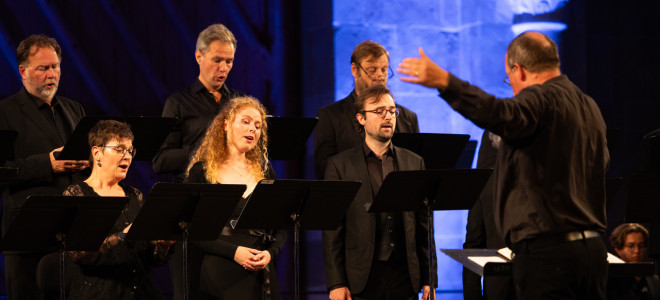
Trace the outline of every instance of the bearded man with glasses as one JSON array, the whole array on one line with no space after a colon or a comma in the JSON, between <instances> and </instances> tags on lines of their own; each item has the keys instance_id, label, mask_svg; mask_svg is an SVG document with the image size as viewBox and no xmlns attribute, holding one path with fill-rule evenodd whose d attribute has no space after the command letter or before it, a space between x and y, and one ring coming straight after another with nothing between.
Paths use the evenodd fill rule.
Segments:
<instances>
[{"instance_id":1,"label":"bearded man with glasses","mask_svg":"<svg viewBox=\"0 0 660 300\"><path fill-rule=\"evenodd\" d=\"M355 101L362 91L373 85L386 85L388 80L395 75L389 65L389 54L381 44L371 41L364 41L357 45L351 56L351 71L354 78L355 89L344 99L319 109L317 113L319 120L314 133L314 164L316 177L322 180L327 159L331 156L360 144L365 139L360 133L360 125L357 121L354 106ZM419 127L417 117L415 113L402 106L397 104L400 114L397 118L396 132L409 133L419 133Z\"/></svg>"},{"instance_id":2,"label":"bearded man with glasses","mask_svg":"<svg viewBox=\"0 0 660 300\"><path fill-rule=\"evenodd\" d=\"M375 85L364 90L355 101L354 110L358 112L355 117L365 134L360 144L329 158L324 176L325 180L340 180L361 181L362 185L339 227L322 233L327 286L330 299L417 299L419 291L423 291L422 299L436 299L430 297L432 291L431 286L436 286L437 278L429 278L428 241L427 237L429 226L424 210L403 212L371 213L367 211L383 183L384 178L392 171L421 170L425 168L421 157L408 150L394 146L391 140L398 124L399 111L388 88L383 85ZM435 260L435 247L432 241L433 262ZM433 264L433 274L437 274L435 264Z\"/></svg>"}]
</instances>

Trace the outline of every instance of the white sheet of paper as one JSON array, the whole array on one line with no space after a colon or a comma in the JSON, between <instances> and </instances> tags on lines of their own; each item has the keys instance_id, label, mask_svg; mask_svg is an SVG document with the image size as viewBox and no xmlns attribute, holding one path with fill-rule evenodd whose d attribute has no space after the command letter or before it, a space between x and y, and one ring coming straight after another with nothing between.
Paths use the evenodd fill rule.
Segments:
<instances>
[{"instance_id":1,"label":"white sheet of paper","mask_svg":"<svg viewBox=\"0 0 660 300\"><path fill-rule=\"evenodd\" d=\"M607 259L608 263L618 263L622 264L626 262L624 261L618 257L614 255L613 254L608 252L608 256Z\"/></svg>"},{"instance_id":2,"label":"white sheet of paper","mask_svg":"<svg viewBox=\"0 0 660 300\"><path fill-rule=\"evenodd\" d=\"M492 262L497 263L504 263L508 262L503 258L498 256L468 256L468 259L474 262L479 265L479 266L484 267L486 263Z\"/></svg>"}]
</instances>

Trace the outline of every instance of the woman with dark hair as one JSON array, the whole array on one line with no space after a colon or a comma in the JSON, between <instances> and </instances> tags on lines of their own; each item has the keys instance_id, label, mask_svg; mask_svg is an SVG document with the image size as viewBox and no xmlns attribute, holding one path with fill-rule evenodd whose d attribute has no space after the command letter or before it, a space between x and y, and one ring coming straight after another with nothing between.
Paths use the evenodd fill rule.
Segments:
<instances>
[{"instance_id":1,"label":"woman with dark hair","mask_svg":"<svg viewBox=\"0 0 660 300\"><path fill-rule=\"evenodd\" d=\"M235 184L243 184L247 186L244 198L237 206L231 218L236 219L244 207L257 183L262 179L274 179L274 174L268 165L267 150L267 125L265 121L266 113L262 104L256 99L249 97L239 97L231 100L214 120L210 126L199 148L192 157L188 170L187 182L194 183ZM234 229L227 223L218 239L210 242L202 242L198 244L203 254L201 265L198 294L200 299L279 299L278 283L273 265L274 258L280 250L286 239L285 230L248 230Z\"/></svg>"},{"instance_id":2,"label":"woman with dark hair","mask_svg":"<svg viewBox=\"0 0 660 300\"><path fill-rule=\"evenodd\" d=\"M126 197L130 198L112 229L112 233L107 237L98 251L71 251L67 252L74 265L69 269L71 281L67 299L160 299L161 295L150 273L150 267L165 264L170 246L175 242L167 241L141 242L125 241L122 236L127 232L143 204L143 197L138 189L119 183L125 178L136 151L132 144L134 138L129 126L124 123L112 120L101 120L91 130L88 137L91 150L91 165L93 166L90 177L80 183L69 186L64 193L65 196L111 196Z\"/></svg>"}]
</instances>

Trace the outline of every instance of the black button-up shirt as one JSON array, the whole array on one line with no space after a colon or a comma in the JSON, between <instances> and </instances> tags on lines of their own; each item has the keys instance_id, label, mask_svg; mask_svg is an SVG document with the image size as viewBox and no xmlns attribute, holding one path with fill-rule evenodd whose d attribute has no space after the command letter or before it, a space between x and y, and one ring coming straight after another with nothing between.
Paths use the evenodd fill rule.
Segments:
<instances>
[{"instance_id":1,"label":"black button-up shirt","mask_svg":"<svg viewBox=\"0 0 660 300\"><path fill-rule=\"evenodd\" d=\"M219 104L202 83L197 79L190 87L182 89L172 95L167 100L161 116L166 117L173 117L179 119L153 159L153 168L158 173L173 173L175 181L182 182L185 178L185 171L188 165L190 157L203 138L206 131L215 117L229 100L245 95L235 90L231 89L224 83L220 90L222 97Z\"/></svg>"},{"instance_id":2,"label":"black button-up shirt","mask_svg":"<svg viewBox=\"0 0 660 300\"><path fill-rule=\"evenodd\" d=\"M605 197L605 174L609 160L606 138L606 127L600 111L594 100L585 94L564 75L552 78L543 83L524 88L513 98L499 100L478 88L451 75L449 85L441 94L451 107L476 124L500 136L502 140L497 156L495 175L496 182L495 221L498 229L509 245L530 238L552 235L581 230L594 230L604 233L606 228Z\"/></svg>"},{"instance_id":3,"label":"black button-up shirt","mask_svg":"<svg viewBox=\"0 0 660 300\"><path fill-rule=\"evenodd\" d=\"M58 100L57 97L53 97L50 105L42 100L33 95L28 92L29 97L36 106L38 110L47 121L55 130L58 134L61 141L63 145L67 140L70 134L73 130L66 120L64 114L63 109Z\"/></svg>"},{"instance_id":4,"label":"black button-up shirt","mask_svg":"<svg viewBox=\"0 0 660 300\"><path fill-rule=\"evenodd\" d=\"M393 252L396 259L403 258L403 238L403 229L402 216L400 212L384 212L375 214L376 222L376 234L374 260L385 261L389 260ZM383 154L380 160L373 151L367 145L364 141L363 148L368 169L373 197L375 198L385 178L390 172L395 171L395 158L392 144L390 143L387 151Z\"/></svg>"}]
</instances>

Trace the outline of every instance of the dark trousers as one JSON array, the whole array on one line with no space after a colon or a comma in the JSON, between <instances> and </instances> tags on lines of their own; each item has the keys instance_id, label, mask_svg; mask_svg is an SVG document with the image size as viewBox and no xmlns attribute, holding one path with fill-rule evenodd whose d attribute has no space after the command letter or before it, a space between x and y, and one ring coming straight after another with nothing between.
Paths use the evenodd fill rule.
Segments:
<instances>
[{"instance_id":1,"label":"dark trousers","mask_svg":"<svg viewBox=\"0 0 660 300\"><path fill-rule=\"evenodd\" d=\"M417 299L417 293L413 290L411 280L409 274L405 256L401 259L391 259L388 261L374 261L369 274L369 278L363 291L357 294L352 294L352 299L357 300L391 300L410 300Z\"/></svg>"},{"instance_id":2,"label":"dark trousers","mask_svg":"<svg viewBox=\"0 0 660 300\"><path fill-rule=\"evenodd\" d=\"M18 299L41 299L42 297L40 290L37 284L37 267L41 258L46 254L44 253L30 253L26 254L4 254L5 268L5 272L7 295L9 300Z\"/></svg>"},{"instance_id":3,"label":"dark trousers","mask_svg":"<svg viewBox=\"0 0 660 300\"><path fill-rule=\"evenodd\" d=\"M515 254L512 273L517 293L518 299L578 299L582 300L595 299L605 299L606 284L608 267L606 249L601 239L597 237L569 242L564 242L552 244L544 243L543 238L539 238L514 244L512 248Z\"/></svg>"}]
</instances>

